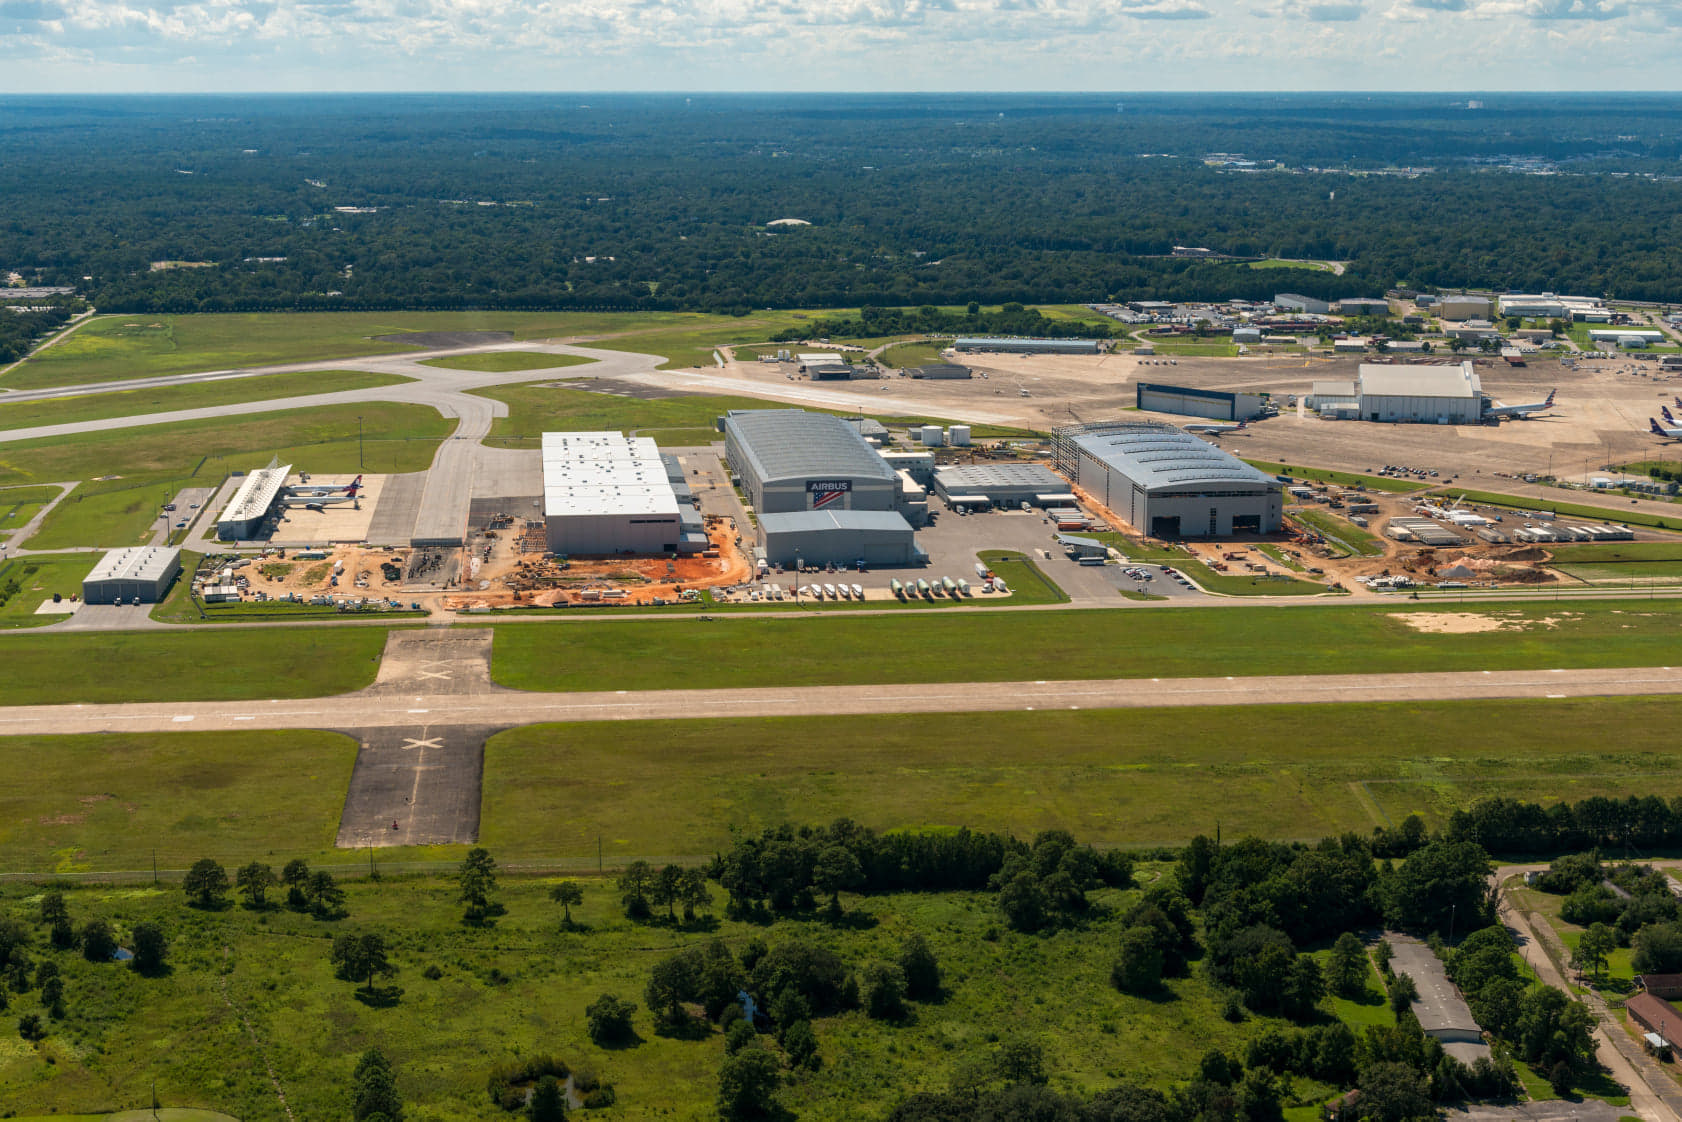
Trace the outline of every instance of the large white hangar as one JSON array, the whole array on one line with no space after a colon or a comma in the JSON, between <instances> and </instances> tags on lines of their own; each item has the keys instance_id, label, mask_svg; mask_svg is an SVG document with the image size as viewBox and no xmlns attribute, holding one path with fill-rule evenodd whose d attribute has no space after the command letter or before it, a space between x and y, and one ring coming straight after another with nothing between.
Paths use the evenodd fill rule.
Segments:
<instances>
[{"instance_id":1,"label":"large white hangar","mask_svg":"<svg viewBox=\"0 0 1682 1122\"><path fill-rule=\"evenodd\" d=\"M1247 421L1259 417L1263 409L1263 399L1257 395L1170 385L1138 383L1136 387L1136 407L1145 411L1202 417L1223 421Z\"/></svg>"},{"instance_id":2,"label":"large white hangar","mask_svg":"<svg viewBox=\"0 0 1682 1122\"><path fill-rule=\"evenodd\" d=\"M685 535L685 519L665 462L651 438L631 438L617 432L544 432L541 451L547 543L551 552L564 555L656 554L678 552Z\"/></svg>"},{"instance_id":3,"label":"large white hangar","mask_svg":"<svg viewBox=\"0 0 1682 1122\"><path fill-rule=\"evenodd\" d=\"M278 504L285 482L291 471L291 466L272 462L268 467L250 471L217 521L217 536L220 541L244 541L256 537L265 521Z\"/></svg>"},{"instance_id":4,"label":"large white hangar","mask_svg":"<svg viewBox=\"0 0 1682 1122\"><path fill-rule=\"evenodd\" d=\"M1355 381L1346 382L1315 382L1311 406L1324 415L1352 415L1368 421L1399 423L1474 424L1481 420L1485 404L1480 378L1470 360L1451 365L1403 365L1360 364Z\"/></svg>"},{"instance_id":5,"label":"large white hangar","mask_svg":"<svg viewBox=\"0 0 1682 1122\"><path fill-rule=\"evenodd\" d=\"M1226 452L1175 427L1151 423L1098 423L1057 429L1054 438L1058 468L1097 501L1142 532L1157 538L1224 537L1238 532L1273 533L1281 526L1283 499L1279 482Z\"/></svg>"}]
</instances>

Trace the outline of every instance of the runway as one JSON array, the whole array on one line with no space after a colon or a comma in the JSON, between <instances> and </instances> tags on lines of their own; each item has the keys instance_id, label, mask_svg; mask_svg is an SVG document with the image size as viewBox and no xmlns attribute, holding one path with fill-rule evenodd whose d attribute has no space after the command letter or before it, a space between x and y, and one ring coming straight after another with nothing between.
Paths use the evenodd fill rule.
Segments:
<instances>
[{"instance_id":1,"label":"runway","mask_svg":"<svg viewBox=\"0 0 1682 1122\"><path fill-rule=\"evenodd\" d=\"M385 679L369 689L326 699L31 706L0 709L0 736L126 732L351 729L522 725L555 722L1021 711L1509 699L1554 699L1682 694L1682 667L1398 674L897 684L822 687L536 693L478 684L468 693L455 683L441 689L424 677L412 681L413 693Z\"/></svg>"}]
</instances>

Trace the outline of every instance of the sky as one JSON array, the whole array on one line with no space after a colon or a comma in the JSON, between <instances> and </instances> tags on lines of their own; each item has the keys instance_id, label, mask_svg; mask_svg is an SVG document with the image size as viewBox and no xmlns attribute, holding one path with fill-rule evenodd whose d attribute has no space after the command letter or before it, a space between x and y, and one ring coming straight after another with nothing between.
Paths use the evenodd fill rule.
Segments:
<instances>
[{"instance_id":1,"label":"sky","mask_svg":"<svg viewBox=\"0 0 1682 1122\"><path fill-rule=\"evenodd\" d=\"M1682 86L1682 0L528 0L0 0L0 93L564 90L629 91L749 91L1674 90Z\"/></svg>"}]
</instances>

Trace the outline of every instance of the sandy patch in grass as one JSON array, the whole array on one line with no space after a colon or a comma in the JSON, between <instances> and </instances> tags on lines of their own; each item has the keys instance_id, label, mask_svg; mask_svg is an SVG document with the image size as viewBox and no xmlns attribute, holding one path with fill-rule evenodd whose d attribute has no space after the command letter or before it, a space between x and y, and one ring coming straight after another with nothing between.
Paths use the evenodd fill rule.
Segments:
<instances>
[{"instance_id":1,"label":"sandy patch in grass","mask_svg":"<svg viewBox=\"0 0 1682 1122\"><path fill-rule=\"evenodd\" d=\"M1543 617L1528 619L1518 615L1459 613L1410 612L1406 613L1393 613L1392 617L1421 632L1435 634L1472 634L1505 631L1519 631L1533 627L1556 628L1564 617Z\"/></svg>"}]
</instances>

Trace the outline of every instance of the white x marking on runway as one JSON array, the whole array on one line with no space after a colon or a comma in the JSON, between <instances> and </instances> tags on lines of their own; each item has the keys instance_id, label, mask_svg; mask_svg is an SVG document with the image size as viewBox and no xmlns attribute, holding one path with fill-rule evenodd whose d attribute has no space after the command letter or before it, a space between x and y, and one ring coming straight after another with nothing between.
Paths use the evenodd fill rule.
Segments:
<instances>
[{"instance_id":1,"label":"white x marking on runway","mask_svg":"<svg viewBox=\"0 0 1682 1122\"><path fill-rule=\"evenodd\" d=\"M405 751L424 748L442 748L441 737L429 738L405 738L401 749Z\"/></svg>"}]
</instances>

